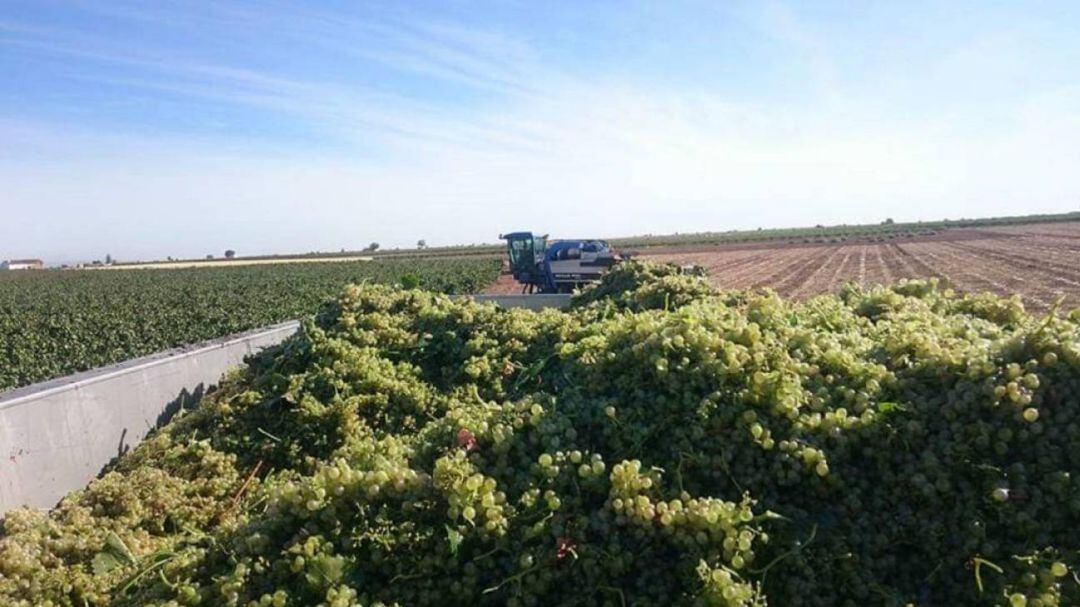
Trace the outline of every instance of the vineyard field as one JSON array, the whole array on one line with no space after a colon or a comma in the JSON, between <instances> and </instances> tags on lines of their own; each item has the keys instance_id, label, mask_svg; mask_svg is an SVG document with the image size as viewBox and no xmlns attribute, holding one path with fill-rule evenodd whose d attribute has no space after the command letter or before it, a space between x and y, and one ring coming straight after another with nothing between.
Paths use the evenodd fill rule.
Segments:
<instances>
[{"instance_id":1,"label":"vineyard field","mask_svg":"<svg viewBox=\"0 0 1080 607\"><path fill-rule=\"evenodd\" d=\"M404 283L446 293L470 293L495 279L499 266L496 260L416 260L259 265L230 268L133 270L122 272L56 271L0 273L0 391L196 342L313 314L320 305L348 283Z\"/></svg>"},{"instance_id":2,"label":"vineyard field","mask_svg":"<svg viewBox=\"0 0 1080 607\"><path fill-rule=\"evenodd\" d=\"M645 255L648 259L703 266L717 287L733 290L771 288L783 296L798 299L834 292L848 281L863 286L894 283L902 279L936 278L960 292L991 292L1003 296L1020 295L1026 307L1033 311L1046 311L1063 296L1062 310L1080 307L1080 222L956 230L926 238L900 241L712 247L677 249Z\"/></svg>"}]
</instances>

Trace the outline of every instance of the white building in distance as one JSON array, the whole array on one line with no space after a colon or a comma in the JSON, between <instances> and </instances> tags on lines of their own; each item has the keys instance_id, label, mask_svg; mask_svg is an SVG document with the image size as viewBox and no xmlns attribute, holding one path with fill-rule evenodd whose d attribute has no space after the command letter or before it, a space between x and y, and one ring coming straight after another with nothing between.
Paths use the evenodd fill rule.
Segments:
<instances>
[{"instance_id":1,"label":"white building in distance","mask_svg":"<svg viewBox=\"0 0 1080 607\"><path fill-rule=\"evenodd\" d=\"M44 267L43 261L39 259L16 259L14 260L8 260L0 263L0 270L24 270L43 269Z\"/></svg>"}]
</instances>

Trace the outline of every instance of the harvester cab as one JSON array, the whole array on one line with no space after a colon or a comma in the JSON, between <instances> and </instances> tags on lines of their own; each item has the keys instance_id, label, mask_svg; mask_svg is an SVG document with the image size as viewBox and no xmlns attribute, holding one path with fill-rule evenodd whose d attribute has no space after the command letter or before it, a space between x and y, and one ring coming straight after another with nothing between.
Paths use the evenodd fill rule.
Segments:
<instances>
[{"instance_id":1,"label":"harvester cab","mask_svg":"<svg viewBox=\"0 0 1080 607\"><path fill-rule=\"evenodd\" d=\"M547 235L535 235L530 232L516 232L499 236L507 242L507 252L511 272L517 282L523 285L523 292L556 293L568 293L583 285L599 281L605 272L620 259L606 241L594 239L552 241L549 245Z\"/></svg>"},{"instance_id":2,"label":"harvester cab","mask_svg":"<svg viewBox=\"0 0 1080 607\"><path fill-rule=\"evenodd\" d=\"M543 254L547 247L547 235L535 235L530 232L515 232L499 236L507 241L508 260L511 272L517 282L524 284L538 284L540 280L540 270L542 266Z\"/></svg>"}]
</instances>

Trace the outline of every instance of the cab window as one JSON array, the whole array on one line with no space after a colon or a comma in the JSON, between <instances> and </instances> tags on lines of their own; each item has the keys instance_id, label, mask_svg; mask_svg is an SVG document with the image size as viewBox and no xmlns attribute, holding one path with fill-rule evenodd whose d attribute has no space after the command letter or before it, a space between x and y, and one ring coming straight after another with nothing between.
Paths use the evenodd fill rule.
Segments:
<instances>
[{"instance_id":1,"label":"cab window","mask_svg":"<svg viewBox=\"0 0 1080 607\"><path fill-rule=\"evenodd\" d=\"M512 265L517 265L532 247L532 239L520 239L511 241L510 246L510 261Z\"/></svg>"}]
</instances>

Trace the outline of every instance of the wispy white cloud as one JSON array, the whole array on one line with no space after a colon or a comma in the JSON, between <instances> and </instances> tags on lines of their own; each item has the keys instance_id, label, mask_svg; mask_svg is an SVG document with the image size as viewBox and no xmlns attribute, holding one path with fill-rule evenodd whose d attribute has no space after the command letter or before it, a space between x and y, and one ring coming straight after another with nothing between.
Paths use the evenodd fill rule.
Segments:
<instances>
[{"instance_id":1,"label":"wispy white cloud","mask_svg":"<svg viewBox=\"0 0 1080 607\"><path fill-rule=\"evenodd\" d=\"M111 40L48 28L13 28L20 36L8 42L14 46L133 69L135 74L107 75L74 71L66 77L104 86L119 86L285 113L291 118L347 138L370 140L373 136L410 147L426 140L435 146L451 142L466 146L482 143L501 145L529 145L514 134L485 126L483 119L448 119L445 107L422 98L365 88L344 82L322 82L294 76L284 76L245 66L207 63L151 49L135 52ZM307 44L336 50L354 57L358 65L364 60L382 62L398 70L410 71L518 99L537 94L524 74L541 72L540 67L521 64L515 58L526 54L519 45L486 33L432 24L373 23L341 18L334 20L335 31L307 27L282 33L303 38ZM315 17L309 16L300 22L310 23ZM121 11L120 15L131 16L131 11ZM135 11L149 20L154 17Z\"/></svg>"}]
</instances>

